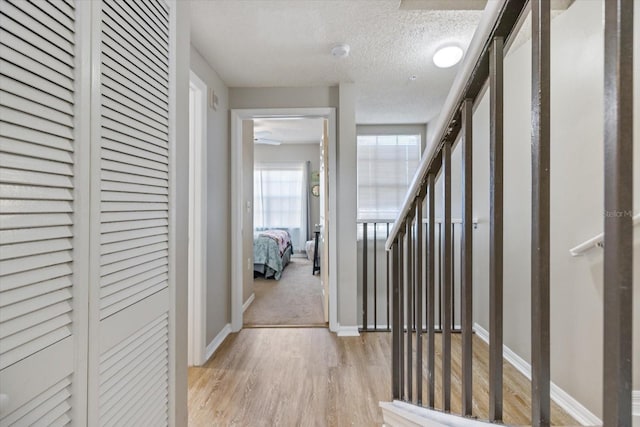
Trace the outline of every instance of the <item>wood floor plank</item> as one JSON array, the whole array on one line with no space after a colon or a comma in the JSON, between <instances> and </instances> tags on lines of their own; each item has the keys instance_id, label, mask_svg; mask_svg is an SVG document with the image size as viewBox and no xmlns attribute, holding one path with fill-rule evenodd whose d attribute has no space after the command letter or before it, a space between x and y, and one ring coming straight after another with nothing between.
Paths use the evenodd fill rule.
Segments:
<instances>
[{"instance_id":1,"label":"wood floor plank","mask_svg":"<svg viewBox=\"0 0 640 427\"><path fill-rule=\"evenodd\" d=\"M230 335L213 357L202 367L189 368L189 426L367 426L382 425L382 414L377 403L391 400L391 333L370 333L355 337L339 337L322 328L272 329L243 329L240 333ZM530 382L505 361L504 417L508 425L530 425ZM488 348L482 340L474 336L474 391L473 414L482 420L488 417ZM460 357L460 336L453 334L452 342L452 413L460 413L461 372ZM441 408L441 341L438 335L435 340L436 362L436 407ZM556 405L552 403L552 420L555 425L578 425L575 421Z\"/></svg>"}]
</instances>

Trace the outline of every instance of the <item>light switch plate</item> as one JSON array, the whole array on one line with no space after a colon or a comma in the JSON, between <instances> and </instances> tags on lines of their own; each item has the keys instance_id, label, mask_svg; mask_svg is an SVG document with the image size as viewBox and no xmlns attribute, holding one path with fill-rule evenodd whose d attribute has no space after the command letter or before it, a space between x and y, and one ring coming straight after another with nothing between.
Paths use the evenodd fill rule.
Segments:
<instances>
[{"instance_id":1,"label":"light switch plate","mask_svg":"<svg viewBox=\"0 0 640 427\"><path fill-rule=\"evenodd\" d=\"M209 88L208 99L209 97L209 107L215 111L217 110L219 103L218 97L213 89L214 88Z\"/></svg>"}]
</instances>

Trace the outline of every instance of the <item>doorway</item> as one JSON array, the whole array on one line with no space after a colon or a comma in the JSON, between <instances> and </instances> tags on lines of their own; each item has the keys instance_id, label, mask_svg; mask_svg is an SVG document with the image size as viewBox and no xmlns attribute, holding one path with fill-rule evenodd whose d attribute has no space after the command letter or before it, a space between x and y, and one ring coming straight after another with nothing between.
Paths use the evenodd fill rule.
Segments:
<instances>
[{"instance_id":1,"label":"doorway","mask_svg":"<svg viewBox=\"0 0 640 427\"><path fill-rule=\"evenodd\" d=\"M253 151L254 139L266 136L258 134L254 135L254 120L272 120L286 118L290 120L321 119L320 123L326 123L322 130L324 134L318 143L320 152L321 141L325 141L326 151L324 157L328 180L325 184L327 206L326 227L320 227L327 253L323 260L325 265L325 282L321 287L323 305L323 318L325 311L330 330L337 331L336 288L335 274L330 274L330 265L336 265L335 239L328 238L335 235L336 195L335 187L336 183L335 175L336 165L336 141L335 108L303 108L294 109L231 110L232 140L232 331L239 331L243 325L243 312L251 302L251 293L247 292L247 281L253 282L254 267L253 262L253 217L254 213L253 180ZM312 270L310 266L308 274L312 277ZM318 251L322 253L322 245Z\"/></svg>"},{"instance_id":2,"label":"doorway","mask_svg":"<svg viewBox=\"0 0 640 427\"><path fill-rule=\"evenodd\" d=\"M201 365L206 361L205 355L206 343L206 285L205 281L206 277L206 235L207 213L206 147L207 123L207 85L192 71L190 75L189 100L189 206L188 247L188 366Z\"/></svg>"},{"instance_id":3,"label":"doorway","mask_svg":"<svg viewBox=\"0 0 640 427\"><path fill-rule=\"evenodd\" d=\"M320 250L316 251L316 242L321 234L320 217L320 174L321 146L326 118L297 117L255 118L253 122L253 279L251 286L250 304L243 312L243 327L326 327L328 319L325 315L324 291L319 273ZM243 176L248 180L251 172L245 168Z\"/></svg>"}]
</instances>

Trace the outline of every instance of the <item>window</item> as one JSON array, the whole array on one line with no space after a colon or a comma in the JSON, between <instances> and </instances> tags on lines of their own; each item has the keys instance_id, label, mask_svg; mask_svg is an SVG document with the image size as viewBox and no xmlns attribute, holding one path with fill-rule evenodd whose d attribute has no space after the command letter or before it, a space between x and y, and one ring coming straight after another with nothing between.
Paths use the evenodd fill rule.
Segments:
<instances>
[{"instance_id":1,"label":"window","mask_svg":"<svg viewBox=\"0 0 640 427\"><path fill-rule=\"evenodd\" d=\"M304 164L272 164L264 163L255 165L254 170L254 228L258 231L269 229L287 229L291 235L294 246L298 244L297 251L304 246L299 246L306 235L306 207L306 197L305 193L306 185Z\"/></svg>"},{"instance_id":2,"label":"window","mask_svg":"<svg viewBox=\"0 0 640 427\"><path fill-rule=\"evenodd\" d=\"M417 168L420 158L420 135L358 135L357 142L358 219L374 220L389 219L395 219L398 213Z\"/></svg>"}]
</instances>

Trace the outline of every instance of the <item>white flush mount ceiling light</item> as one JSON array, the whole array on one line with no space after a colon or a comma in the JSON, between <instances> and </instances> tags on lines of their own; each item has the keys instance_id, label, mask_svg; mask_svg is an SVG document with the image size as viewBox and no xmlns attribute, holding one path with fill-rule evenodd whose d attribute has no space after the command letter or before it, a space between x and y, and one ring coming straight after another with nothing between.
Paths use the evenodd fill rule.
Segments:
<instances>
[{"instance_id":1,"label":"white flush mount ceiling light","mask_svg":"<svg viewBox=\"0 0 640 427\"><path fill-rule=\"evenodd\" d=\"M347 44L342 43L334 46L331 50L331 54L333 57L340 58L344 58L348 56L350 51L350 46Z\"/></svg>"},{"instance_id":2,"label":"white flush mount ceiling light","mask_svg":"<svg viewBox=\"0 0 640 427\"><path fill-rule=\"evenodd\" d=\"M447 68L451 67L455 65L462 59L463 55L463 51L460 47L456 46L447 46L441 48L437 50L433 57L433 61L436 66L440 68Z\"/></svg>"}]
</instances>

